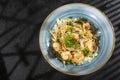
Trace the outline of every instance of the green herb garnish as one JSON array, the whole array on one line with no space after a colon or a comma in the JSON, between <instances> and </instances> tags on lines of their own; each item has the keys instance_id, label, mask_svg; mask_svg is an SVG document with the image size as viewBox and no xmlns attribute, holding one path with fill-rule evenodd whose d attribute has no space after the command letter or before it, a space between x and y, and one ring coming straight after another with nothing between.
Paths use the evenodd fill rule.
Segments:
<instances>
[{"instance_id":1,"label":"green herb garnish","mask_svg":"<svg viewBox=\"0 0 120 80\"><path fill-rule=\"evenodd\" d=\"M70 61L72 60L68 60L67 59L66 64L75 64L75 62Z\"/></svg>"},{"instance_id":2,"label":"green herb garnish","mask_svg":"<svg viewBox=\"0 0 120 80\"><path fill-rule=\"evenodd\" d=\"M85 22L88 22L84 19L82 18L80 19L79 19L75 22L81 24L83 25Z\"/></svg>"},{"instance_id":3,"label":"green herb garnish","mask_svg":"<svg viewBox=\"0 0 120 80\"><path fill-rule=\"evenodd\" d=\"M69 18L65 18L66 21L70 21L72 19Z\"/></svg>"},{"instance_id":4,"label":"green herb garnish","mask_svg":"<svg viewBox=\"0 0 120 80\"><path fill-rule=\"evenodd\" d=\"M89 52L89 48L84 48L82 51L85 56L88 56L90 51Z\"/></svg>"},{"instance_id":5,"label":"green herb garnish","mask_svg":"<svg viewBox=\"0 0 120 80\"><path fill-rule=\"evenodd\" d=\"M58 58L60 58L60 54L58 52L54 52L54 56Z\"/></svg>"},{"instance_id":6,"label":"green herb garnish","mask_svg":"<svg viewBox=\"0 0 120 80\"><path fill-rule=\"evenodd\" d=\"M72 32L73 28L72 26L68 26L67 30L68 32Z\"/></svg>"},{"instance_id":7,"label":"green herb garnish","mask_svg":"<svg viewBox=\"0 0 120 80\"><path fill-rule=\"evenodd\" d=\"M75 43L75 41L73 39L73 35L72 34L68 34L65 38L64 43L66 47L72 47Z\"/></svg>"},{"instance_id":8,"label":"green herb garnish","mask_svg":"<svg viewBox=\"0 0 120 80\"><path fill-rule=\"evenodd\" d=\"M78 49L80 48L80 45L77 41L75 44L75 48Z\"/></svg>"}]
</instances>

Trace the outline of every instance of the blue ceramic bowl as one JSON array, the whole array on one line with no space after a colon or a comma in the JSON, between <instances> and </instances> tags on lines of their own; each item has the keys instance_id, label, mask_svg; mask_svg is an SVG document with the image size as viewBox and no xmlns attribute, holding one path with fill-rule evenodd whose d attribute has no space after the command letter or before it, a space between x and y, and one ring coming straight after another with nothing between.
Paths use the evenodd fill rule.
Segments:
<instances>
[{"instance_id":1,"label":"blue ceramic bowl","mask_svg":"<svg viewBox=\"0 0 120 80\"><path fill-rule=\"evenodd\" d=\"M91 73L98 70L99 69L109 60L112 54L113 50L115 46L115 37L113 27L111 23L106 16L106 15L96 8L92 6L86 4L78 3L71 3L73 4L68 4L58 8L48 15L48 16L43 23L41 27L39 38L39 42L40 48L44 57L51 66L57 70L66 74L73 75L83 75ZM63 19L68 17L71 18L81 17L79 18L84 18L91 22L98 30L96 34L99 38L100 37L99 43L99 47L98 56L95 57L91 62L87 62L79 66L71 65L67 65L66 68L64 68L62 62L61 62L54 57L52 50L50 46L50 38L51 36L48 30L52 30L54 26L56 23L56 19L59 18Z\"/></svg>"}]
</instances>

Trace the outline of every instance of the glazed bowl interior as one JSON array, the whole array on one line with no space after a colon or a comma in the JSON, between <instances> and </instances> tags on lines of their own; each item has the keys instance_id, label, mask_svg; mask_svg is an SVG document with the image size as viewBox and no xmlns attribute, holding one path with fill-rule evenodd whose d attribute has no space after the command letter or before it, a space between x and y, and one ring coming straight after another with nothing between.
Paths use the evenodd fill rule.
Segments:
<instances>
[{"instance_id":1,"label":"glazed bowl interior","mask_svg":"<svg viewBox=\"0 0 120 80\"><path fill-rule=\"evenodd\" d=\"M91 73L99 69L100 68L108 61L112 54L113 48L114 50L115 43L114 32L113 27L111 23L105 15L100 11L94 7L91 6L86 4L76 3L72 3L74 4L68 4L56 9L49 15L48 16L43 23L41 27L39 39L39 42L40 48L44 57L51 66L57 70L66 74L73 75L83 75ZM98 56L97 56L90 62L86 62L83 64L78 66L72 65L67 65L65 69L63 66L63 63L55 58L52 51L51 46L50 40L51 36L49 32L50 29L51 31L56 23L56 19L58 19L58 18L62 19L69 18L73 19L76 18L83 18L87 20L95 26L98 31L97 30L96 36L99 37L99 43Z\"/></svg>"}]
</instances>

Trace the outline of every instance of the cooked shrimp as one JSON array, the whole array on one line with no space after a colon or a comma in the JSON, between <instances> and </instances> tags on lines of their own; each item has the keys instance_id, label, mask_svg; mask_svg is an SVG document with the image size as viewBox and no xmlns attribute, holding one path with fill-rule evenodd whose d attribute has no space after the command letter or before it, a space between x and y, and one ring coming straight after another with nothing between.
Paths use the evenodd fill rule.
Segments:
<instances>
[{"instance_id":1,"label":"cooked shrimp","mask_svg":"<svg viewBox=\"0 0 120 80\"><path fill-rule=\"evenodd\" d=\"M85 27L88 31L90 28L90 24L88 22L84 24Z\"/></svg>"},{"instance_id":2,"label":"cooked shrimp","mask_svg":"<svg viewBox=\"0 0 120 80\"><path fill-rule=\"evenodd\" d=\"M94 51L94 45L95 45L93 41L91 40L90 40L85 43L85 47L88 47L91 53Z\"/></svg>"},{"instance_id":3,"label":"cooked shrimp","mask_svg":"<svg viewBox=\"0 0 120 80\"><path fill-rule=\"evenodd\" d=\"M74 35L73 39L77 41L79 41L80 37L79 39L79 34L73 33L73 37Z\"/></svg>"},{"instance_id":4,"label":"cooked shrimp","mask_svg":"<svg viewBox=\"0 0 120 80\"><path fill-rule=\"evenodd\" d=\"M67 25L63 25L59 28L61 29L61 33L64 34L67 30Z\"/></svg>"},{"instance_id":5,"label":"cooked shrimp","mask_svg":"<svg viewBox=\"0 0 120 80\"><path fill-rule=\"evenodd\" d=\"M53 47L55 51L59 51L61 48L61 47L60 43L56 42L54 44L53 42Z\"/></svg>"},{"instance_id":6,"label":"cooked shrimp","mask_svg":"<svg viewBox=\"0 0 120 80\"><path fill-rule=\"evenodd\" d=\"M84 58L84 55L80 52L76 52L76 54L75 52L73 56L74 58L73 57L72 62L74 62L78 64L79 65L83 62Z\"/></svg>"},{"instance_id":7,"label":"cooked shrimp","mask_svg":"<svg viewBox=\"0 0 120 80\"><path fill-rule=\"evenodd\" d=\"M67 60L71 58L72 56L69 51L65 51L67 52L63 52L62 51L61 56L63 60Z\"/></svg>"}]
</instances>

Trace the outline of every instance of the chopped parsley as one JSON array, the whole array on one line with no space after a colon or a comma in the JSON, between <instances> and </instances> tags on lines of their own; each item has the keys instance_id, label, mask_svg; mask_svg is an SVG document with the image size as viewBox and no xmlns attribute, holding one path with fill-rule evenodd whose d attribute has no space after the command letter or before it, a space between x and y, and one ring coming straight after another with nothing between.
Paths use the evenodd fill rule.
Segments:
<instances>
[{"instance_id":1,"label":"chopped parsley","mask_svg":"<svg viewBox=\"0 0 120 80\"><path fill-rule=\"evenodd\" d=\"M64 42L65 46L68 47L72 47L75 43L75 41L73 39L73 35L71 34L67 34L69 35L66 35Z\"/></svg>"},{"instance_id":2,"label":"chopped parsley","mask_svg":"<svg viewBox=\"0 0 120 80\"><path fill-rule=\"evenodd\" d=\"M82 51L85 56L88 56L90 52L89 49L90 48L84 48Z\"/></svg>"},{"instance_id":3,"label":"chopped parsley","mask_svg":"<svg viewBox=\"0 0 120 80\"><path fill-rule=\"evenodd\" d=\"M72 32L73 28L72 26L68 26L67 30L68 32Z\"/></svg>"}]
</instances>

